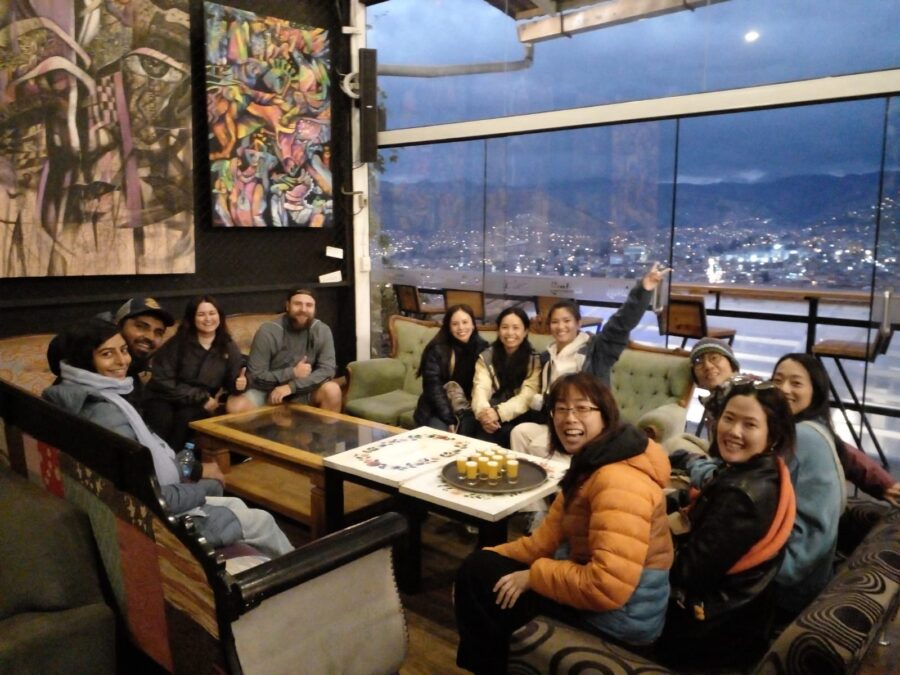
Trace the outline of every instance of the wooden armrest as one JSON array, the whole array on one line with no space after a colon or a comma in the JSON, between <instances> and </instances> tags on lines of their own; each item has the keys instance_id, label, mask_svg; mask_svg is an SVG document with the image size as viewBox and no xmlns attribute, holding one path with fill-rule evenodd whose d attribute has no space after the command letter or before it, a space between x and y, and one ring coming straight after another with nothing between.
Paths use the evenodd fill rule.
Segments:
<instances>
[{"instance_id":1,"label":"wooden armrest","mask_svg":"<svg viewBox=\"0 0 900 675\"><path fill-rule=\"evenodd\" d=\"M406 519L398 513L389 512L321 538L275 559L241 572L234 577L235 590L240 599L240 607L236 608L240 614L259 604L267 598L336 569L371 552L390 544L405 533L407 529Z\"/></svg>"}]
</instances>

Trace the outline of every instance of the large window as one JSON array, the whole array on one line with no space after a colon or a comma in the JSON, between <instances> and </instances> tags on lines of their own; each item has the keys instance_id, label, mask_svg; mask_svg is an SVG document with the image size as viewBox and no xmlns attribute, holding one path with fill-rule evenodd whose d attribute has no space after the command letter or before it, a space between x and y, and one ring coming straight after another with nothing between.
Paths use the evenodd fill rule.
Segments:
<instances>
[{"instance_id":1,"label":"large window","mask_svg":"<svg viewBox=\"0 0 900 675\"><path fill-rule=\"evenodd\" d=\"M530 62L526 57L526 48L518 39L516 21L482 0L391 0L368 8L368 45L377 49L382 71L379 80L388 128L394 129L704 92L893 68L900 64L900 46L896 28L900 23L900 3L877 0L728 0L707 6L703 1L689 3L694 9L535 43ZM472 74L438 77L441 66L473 65ZM402 65L418 77L388 75L388 66ZM479 64L491 69L504 62L501 72L478 73Z\"/></svg>"}]
</instances>

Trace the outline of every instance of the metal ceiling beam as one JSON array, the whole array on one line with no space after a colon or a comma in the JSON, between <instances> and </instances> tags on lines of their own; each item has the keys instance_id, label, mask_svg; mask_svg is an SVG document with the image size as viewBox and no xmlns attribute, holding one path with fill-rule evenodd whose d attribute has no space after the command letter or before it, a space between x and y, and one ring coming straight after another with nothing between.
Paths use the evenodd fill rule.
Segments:
<instances>
[{"instance_id":1,"label":"metal ceiling beam","mask_svg":"<svg viewBox=\"0 0 900 675\"><path fill-rule=\"evenodd\" d=\"M548 17L518 26L518 37L521 42L530 44L555 38L564 35L568 36L587 31L686 10L692 10L725 1L727 0L679 0L610 0L601 5Z\"/></svg>"}]
</instances>

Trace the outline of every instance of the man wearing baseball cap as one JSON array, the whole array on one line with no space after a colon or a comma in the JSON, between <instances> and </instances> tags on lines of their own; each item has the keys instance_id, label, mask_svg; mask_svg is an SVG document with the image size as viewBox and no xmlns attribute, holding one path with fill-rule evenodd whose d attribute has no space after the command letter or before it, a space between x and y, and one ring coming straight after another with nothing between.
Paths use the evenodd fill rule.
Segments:
<instances>
[{"instance_id":1,"label":"man wearing baseball cap","mask_svg":"<svg viewBox=\"0 0 900 675\"><path fill-rule=\"evenodd\" d=\"M132 367L137 373L146 370L151 356L161 345L166 329L174 324L174 318L152 297L138 296L127 300L116 312L114 320L127 344L132 360Z\"/></svg>"}]
</instances>

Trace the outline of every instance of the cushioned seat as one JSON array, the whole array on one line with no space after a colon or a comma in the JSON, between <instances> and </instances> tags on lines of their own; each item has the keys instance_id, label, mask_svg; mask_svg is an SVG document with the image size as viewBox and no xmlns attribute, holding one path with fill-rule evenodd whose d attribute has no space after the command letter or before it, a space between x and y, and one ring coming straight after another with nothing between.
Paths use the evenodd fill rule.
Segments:
<instances>
[{"instance_id":1,"label":"cushioned seat","mask_svg":"<svg viewBox=\"0 0 900 675\"><path fill-rule=\"evenodd\" d=\"M422 380L416 374L424 348L439 330L439 324L395 315L390 318L389 327L393 348L391 357L351 362L348 366L348 387L344 410L349 414L382 423L411 428L415 427L413 416L422 388ZM650 346L630 343L612 370L612 389L625 419L643 429L659 441L680 432L684 427L687 403L693 390L688 351L666 350ZM529 333L529 339L536 351L541 352L548 348L553 339L550 335ZM479 334L490 343L497 338L495 326L478 326Z\"/></svg>"},{"instance_id":2,"label":"cushioned seat","mask_svg":"<svg viewBox=\"0 0 900 675\"><path fill-rule=\"evenodd\" d=\"M0 466L0 673L113 673L115 669L115 619L113 611L104 601L100 586L99 566L90 524L87 515L64 500L42 491Z\"/></svg>"},{"instance_id":3,"label":"cushioned seat","mask_svg":"<svg viewBox=\"0 0 900 675\"><path fill-rule=\"evenodd\" d=\"M373 421L391 425L399 425L401 417L408 413L410 421L413 417L410 411L415 409L419 394L413 394L401 389L396 389L389 392L347 402L345 409L347 414Z\"/></svg>"}]
</instances>

